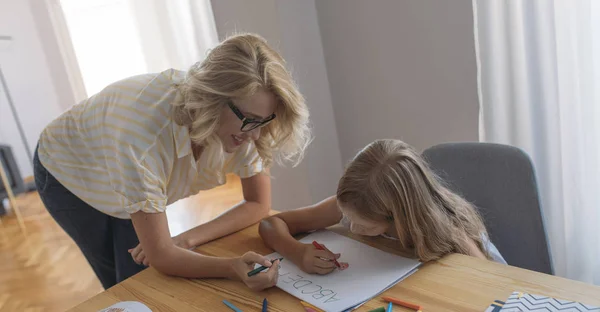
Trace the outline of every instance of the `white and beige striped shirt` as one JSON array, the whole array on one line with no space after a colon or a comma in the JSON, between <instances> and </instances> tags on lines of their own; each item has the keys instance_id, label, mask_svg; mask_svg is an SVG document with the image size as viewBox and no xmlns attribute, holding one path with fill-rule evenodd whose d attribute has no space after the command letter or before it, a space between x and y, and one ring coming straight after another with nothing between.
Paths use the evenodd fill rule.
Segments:
<instances>
[{"instance_id":1,"label":"white and beige striped shirt","mask_svg":"<svg viewBox=\"0 0 600 312\"><path fill-rule=\"evenodd\" d=\"M253 143L247 143L231 154L224 153L221 146L217 144L206 146L197 162L193 154L188 129L176 124L172 119L172 103L178 93L173 86L184 79L185 73L171 69L157 74L146 74L125 79L112 84L97 94L70 109L46 127L39 139L38 155L41 162L51 174L69 190L88 204L109 215L123 219L130 219L130 214L139 211L154 213L165 211L167 205L203 190L210 189L225 183L227 173L235 173L244 179L263 171L263 165Z\"/></svg>"}]
</instances>

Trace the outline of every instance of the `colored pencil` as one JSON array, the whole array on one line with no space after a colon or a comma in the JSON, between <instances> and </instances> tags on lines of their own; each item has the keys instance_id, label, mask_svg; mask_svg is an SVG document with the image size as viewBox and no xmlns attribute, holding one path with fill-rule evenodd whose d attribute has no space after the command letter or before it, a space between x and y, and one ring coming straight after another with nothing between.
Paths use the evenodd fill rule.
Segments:
<instances>
[{"instance_id":1,"label":"colored pencil","mask_svg":"<svg viewBox=\"0 0 600 312\"><path fill-rule=\"evenodd\" d=\"M322 310L309 303L303 301L299 302L302 304L305 309L306 312L326 312Z\"/></svg>"},{"instance_id":2,"label":"colored pencil","mask_svg":"<svg viewBox=\"0 0 600 312\"><path fill-rule=\"evenodd\" d=\"M226 300L223 300L223 303L227 306L232 310L236 312L242 312L242 311L230 302Z\"/></svg>"},{"instance_id":3,"label":"colored pencil","mask_svg":"<svg viewBox=\"0 0 600 312\"><path fill-rule=\"evenodd\" d=\"M261 266L247 273L248 277L251 277L269 268L270 267L263 266ZM271 263L276 262L274 261L279 260L280 262L284 259L282 258L284 257L272 260L271 259Z\"/></svg>"},{"instance_id":4,"label":"colored pencil","mask_svg":"<svg viewBox=\"0 0 600 312\"><path fill-rule=\"evenodd\" d=\"M325 247L321 245L315 241L312 242L312 243L315 247L316 248L319 250L326 250ZM338 261L334 258L333 261L336 266L336 267L340 268L341 266Z\"/></svg>"},{"instance_id":5,"label":"colored pencil","mask_svg":"<svg viewBox=\"0 0 600 312\"><path fill-rule=\"evenodd\" d=\"M422 309L419 305L411 303L404 301L391 297L382 297L383 300L392 303L397 304L404 307L415 310L415 311L419 311Z\"/></svg>"}]
</instances>

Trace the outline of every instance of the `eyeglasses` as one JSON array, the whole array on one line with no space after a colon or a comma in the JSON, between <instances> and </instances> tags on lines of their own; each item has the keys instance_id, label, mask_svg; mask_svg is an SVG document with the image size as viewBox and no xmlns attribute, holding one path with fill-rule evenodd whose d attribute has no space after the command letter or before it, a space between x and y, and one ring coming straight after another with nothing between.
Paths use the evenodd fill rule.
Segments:
<instances>
[{"instance_id":1,"label":"eyeglasses","mask_svg":"<svg viewBox=\"0 0 600 312\"><path fill-rule=\"evenodd\" d=\"M274 119L275 119L276 115L274 113L264 119L260 120L246 117L233 103L232 101L229 101L228 104L229 107L238 118L242 121L242 125L240 129L243 132L248 132L260 127L264 126Z\"/></svg>"}]
</instances>

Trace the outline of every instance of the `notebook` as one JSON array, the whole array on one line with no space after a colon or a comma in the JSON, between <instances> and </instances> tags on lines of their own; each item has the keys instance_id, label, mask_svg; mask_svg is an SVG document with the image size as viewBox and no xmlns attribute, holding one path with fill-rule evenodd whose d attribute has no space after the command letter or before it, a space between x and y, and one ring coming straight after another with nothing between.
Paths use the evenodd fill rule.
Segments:
<instances>
[{"instance_id":1,"label":"notebook","mask_svg":"<svg viewBox=\"0 0 600 312\"><path fill-rule=\"evenodd\" d=\"M558 299L546 296L529 294L515 291L511 295L506 302L504 302L497 300L491 304L485 312L525 312L529 311L544 312L570 312L595 311L600 312L600 307L591 306L583 303L572 301Z\"/></svg>"},{"instance_id":2,"label":"notebook","mask_svg":"<svg viewBox=\"0 0 600 312\"><path fill-rule=\"evenodd\" d=\"M344 311L362 304L414 273L422 263L415 260L402 257L388 253L330 231L324 230L312 233L299 241L308 245L315 241L324 245L333 252L342 254L339 262L348 262L349 266L346 270L336 270L327 275L306 274L290 261L282 261L280 266L277 287L306 302L326 311ZM277 252L267 256L271 259L281 257Z\"/></svg>"}]
</instances>

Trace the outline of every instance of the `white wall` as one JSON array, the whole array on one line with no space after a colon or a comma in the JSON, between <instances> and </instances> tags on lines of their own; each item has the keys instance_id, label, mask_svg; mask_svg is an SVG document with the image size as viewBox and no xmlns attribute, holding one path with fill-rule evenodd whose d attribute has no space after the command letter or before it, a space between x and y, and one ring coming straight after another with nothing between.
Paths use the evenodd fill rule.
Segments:
<instances>
[{"instance_id":1,"label":"white wall","mask_svg":"<svg viewBox=\"0 0 600 312\"><path fill-rule=\"evenodd\" d=\"M342 169L341 159L324 57L314 0L258 0L254 1L236 0L213 0L212 4L219 38L223 39L228 35L237 32L253 32L261 35L280 51L293 70L294 76L309 106L315 137L303 162L297 168L273 168L273 209L286 210L314 203L326 197L334 194Z\"/></svg>"},{"instance_id":2,"label":"white wall","mask_svg":"<svg viewBox=\"0 0 600 312\"><path fill-rule=\"evenodd\" d=\"M259 33L280 50L293 68L301 89L308 100L316 138L310 148L306 159L297 169L274 169L274 208L284 210L316 201L334 192L342 167L361 147L378 138L400 138L420 149L446 141L478 141L478 105L471 0L458 0L450 2L431 0L378 0L374 1L348 0L307 1L275 0L246 1L240 0L212 0L218 34L221 39L236 31L247 31Z\"/></svg>"},{"instance_id":3,"label":"white wall","mask_svg":"<svg viewBox=\"0 0 600 312\"><path fill-rule=\"evenodd\" d=\"M374 139L388 137L400 138L422 149L439 142L478 139L478 108L471 0L457 0L450 2L431 0L378 0L372 1L350 0L304 1L284 0L212 0L219 39L240 30L259 33L280 50L293 69L295 77L309 105L315 137L302 164L296 168L274 168L273 200L275 209L288 209L316 202L334 192L343 164L362 147ZM32 150L43 127L72 104L64 91L68 86L53 84L53 79L64 80L50 75L57 48L39 39L50 35L44 31L49 21L39 18L43 13L28 1L0 0L0 34L13 36L15 40L8 50L0 50L0 64L7 78ZM14 146L23 175L31 175L31 168L4 98L0 95L0 140Z\"/></svg>"},{"instance_id":4,"label":"white wall","mask_svg":"<svg viewBox=\"0 0 600 312\"><path fill-rule=\"evenodd\" d=\"M442 1L438 0L328 0L316 2L317 11L333 102L341 152L344 162L350 159L363 146L378 138L401 138L420 150L443 141L478 141L478 105L472 10L471 0Z\"/></svg>"},{"instance_id":5,"label":"white wall","mask_svg":"<svg viewBox=\"0 0 600 312\"><path fill-rule=\"evenodd\" d=\"M10 45L2 44L3 48L0 48L0 66L7 81L8 87L26 135L31 151L34 151L39 135L45 126L62 112L49 71L49 60L44 52L31 10L29 1L0 0L0 35L12 36L13 40ZM11 145L21 172L24 177L32 175L33 170L8 105L5 95L6 90L0 90L0 142Z\"/></svg>"}]
</instances>

